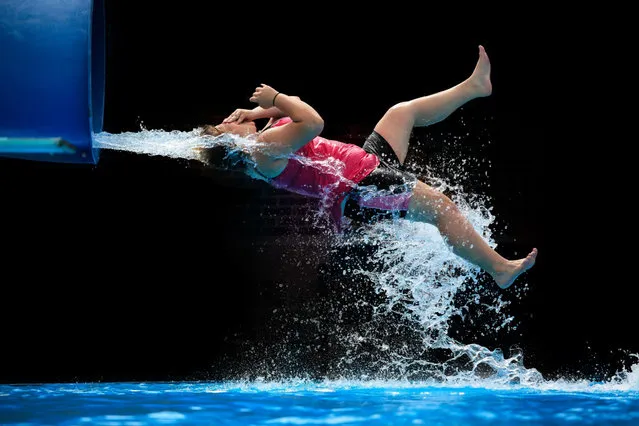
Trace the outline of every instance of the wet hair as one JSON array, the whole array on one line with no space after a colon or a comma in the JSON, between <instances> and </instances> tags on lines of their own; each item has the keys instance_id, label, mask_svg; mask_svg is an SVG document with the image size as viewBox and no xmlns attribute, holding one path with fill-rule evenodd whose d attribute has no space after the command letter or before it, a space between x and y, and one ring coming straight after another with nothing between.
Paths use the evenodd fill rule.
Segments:
<instances>
[{"instance_id":1,"label":"wet hair","mask_svg":"<svg viewBox=\"0 0 639 426\"><path fill-rule=\"evenodd\" d=\"M220 143L213 146L200 149L200 161L204 163L207 167L232 171L242 172L246 169L245 160L245 155L231 139L224 138ZM213 125L204 125L200 131L200 135L205 136L210 136L219 137L225 134Z\"/></svg>"},{"instance_id":2,"label":"wet hair","mask_svg":"<svg viewBox=\"0 0 639 426\"><path fill-rule=\"evenodd\" d=\"M219 136L225 132L221 131L216 125L204 125L200 130L200 135Z\"/></svg>"}]
</instances>

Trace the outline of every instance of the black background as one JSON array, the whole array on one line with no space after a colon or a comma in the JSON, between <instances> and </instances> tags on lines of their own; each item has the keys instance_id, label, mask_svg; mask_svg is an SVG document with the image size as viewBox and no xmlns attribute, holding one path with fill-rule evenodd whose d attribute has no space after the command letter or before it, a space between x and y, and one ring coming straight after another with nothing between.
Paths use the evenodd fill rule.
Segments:
<instances>
[{"instance_id":1,"label":"black background","mask_svg":"<svg viewBox=\"0 0 639 426\"><path fill-rule=\"evenodd\" d=\"M494 347L516 343L524 348L526 364L549 376L603 378L629 363L628 352L639 352L631 294L614 248L591 248L585 235L599 232L577 222L590 213L598 221L586 198L571 196L575 179L549 172L563 146L550 140L554 129L548 112L559 99L547 84L556 67L546 55L554 41L517 18L489 22L469 12L466 21L430 10L389 7L347 11L335 5L303 11L293 4L254 9L242 4L208 5L185 2L178 5L107 1L107 69L104 131L116 133L141 129L186 130L221 119L237 107L250 108L248 100L257 84L266 83L285 93L297 95L315 107L325 119L324 136L346 140L359 131L369 132L379 117L394 103L448 88L466 78L475 65L478 44L484 44L492 62L493 96L472 102L449 118L416 136L434 135L432 146L416 145L409 158L416 163L455 153L436 134L467 135L463 153L490 158L489 181L475 184L493 199L497 239L506 257L521 255L536 246L540 252L537 265L503 295L513 302L509 309L520 324L516 332L480 336L470 325L459 336ZM165 380L226 377L227 371L215 367L220 359L238 357L248 344L269 338L265 327L276 310L303 313L318 295L320 284L331 280L330 258L307 242L324 238L322 232L301 228L294 218L273 224L279 194L258 183L207 175L187 161L103 150L98 165L65 165L1 159L3 217L2 309L3 323L0 381ZM491 143L471 144L480 135ZM274 215L261 215L256 203ZM515 287L526 284L529 289L521 294ZM565 162L564 172L575 166Z\"/></svg>"}]
</instances>

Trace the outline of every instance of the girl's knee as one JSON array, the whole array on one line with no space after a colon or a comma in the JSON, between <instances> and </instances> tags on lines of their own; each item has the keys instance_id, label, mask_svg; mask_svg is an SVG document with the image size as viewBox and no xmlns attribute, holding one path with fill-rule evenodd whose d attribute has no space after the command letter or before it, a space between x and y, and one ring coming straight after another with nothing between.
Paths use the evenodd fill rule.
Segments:
<instances>
[{"instance_id":1,"label":"girl's knee","mask_svg":"<svg viewBox=\"0 0 639 426\"><path fill-rule=\"evenodd\" d=\"M401 102L394 105L387 111L386 116L389 118L398 119L402 119L404 120L408 118L412 118L412 109L409 102Z\"/></svg>"}]
</instances>

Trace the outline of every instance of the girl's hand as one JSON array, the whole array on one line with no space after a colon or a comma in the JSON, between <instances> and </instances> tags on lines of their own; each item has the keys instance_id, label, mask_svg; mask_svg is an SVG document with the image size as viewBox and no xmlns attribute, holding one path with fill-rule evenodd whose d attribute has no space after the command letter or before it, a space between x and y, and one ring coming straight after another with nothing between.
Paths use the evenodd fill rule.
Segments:
<instances>
[{"instance_id":1,"label":"girl's hand","mask_svg":"<svg viewBox=\"0 0 639 426\"><path fill-rule=\"evenodd\" d=\"M236 109L233 113L223 120L223 123L237 122L235 123L240 124L245 121L254 121L253 114L253 110L243 109Z\"/></svg>"},{"instance_id":2,"label":"girl's hand","mask_svg":"<svg viewBox=\"0 0 639 426\"><path fill-rule=\"evenodd\" d=\"M261 108L267 109L273 107L273 100L275 96L278 92L270 86L261 83L261 86L256 88L254 93L250 100L252 102L257 103Z\"/></svg>"}]
</instances>

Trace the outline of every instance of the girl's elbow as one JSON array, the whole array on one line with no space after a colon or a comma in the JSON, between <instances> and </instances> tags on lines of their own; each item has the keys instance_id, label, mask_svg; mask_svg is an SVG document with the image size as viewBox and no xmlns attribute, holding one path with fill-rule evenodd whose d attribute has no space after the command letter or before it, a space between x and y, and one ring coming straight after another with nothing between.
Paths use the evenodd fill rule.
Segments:
<instances>
[{"instance_id":1,"label":"girl's elbow","mask_svg":"<svg viewBox=\"0 0 639 426\"><path fill-rule=\"evenodd\" d=\"M319 115L313 120L312 124L313 130L318 134L319 134L323 131L324 125L324 121Z\"/></svg>"},{"instance_id":2,"label":"girl's elbow","mask_svg":"<svg viewBox=\"0 0 639 426\"><path fill-rule=\"evenodd\" d=\"M320 117L319 119L310 119L305 122L303 127L305 136L304 137L305 140L309 140L319 135L323 130L324 125L323 121Z\"/></svg>"}]
</instances>

